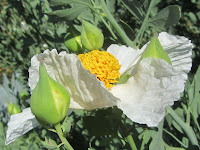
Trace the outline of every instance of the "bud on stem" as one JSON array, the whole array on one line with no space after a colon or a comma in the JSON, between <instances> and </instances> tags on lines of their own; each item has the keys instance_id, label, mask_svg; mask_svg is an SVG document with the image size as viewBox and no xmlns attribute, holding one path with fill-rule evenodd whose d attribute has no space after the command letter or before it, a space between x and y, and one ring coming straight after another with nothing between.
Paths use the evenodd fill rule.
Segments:
<instances>
[{"instance_id":1,"label":"bud on stem","mask_svg":"<svg viewBox=\"0 0 200 150\"><path fill-rule=\"evenodd\" d=\"M64 42L66 47L68 48L70 52L74 52L74 53L78 54L82 52L83 48L81 41L81 36L79 32L73 27L70 27L70 31L65 37L65 42Z\"/></svg>"},{"instance_id":2,"label":"bud on stem","mask_svg":"<svg viewBox=\"0 0 200 150\"><path fill-rule=\"evenodd\" d=\"M44 65L40 65L39 72L39 76L40 74L39 80L34 90L33 91L31 98L31 110L38 120L41 122L53 125L58 123L63 120L67 113L69 107L70 101L70 96L68 92L62 85L51 78L48 74L46 70Z\"/></svg>"},{"instance_id":3,"label":"bud on stem","mask_svg":"<svg viewBox=\"0 0 200 150\"><path fill-rule=\"evenodd\" d=\"M89 50L95 50L99 49L103 46L104 38L104 37L100 29L97 28L97 27L86 21L83 21L82 25L81 40L84 47Z\"/></svg>"}]
</instances>

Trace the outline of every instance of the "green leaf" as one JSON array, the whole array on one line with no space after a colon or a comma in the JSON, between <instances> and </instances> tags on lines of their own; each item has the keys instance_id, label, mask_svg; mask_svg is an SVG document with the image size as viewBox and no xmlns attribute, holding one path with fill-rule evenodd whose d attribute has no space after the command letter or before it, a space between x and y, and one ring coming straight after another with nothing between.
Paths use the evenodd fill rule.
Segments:
<instances>
[{"instance_id":1,"label":"green leaf","mask_svg":"<svg viewBox=\"0 0 200 150\"><path fill-rule=\"evenodd\" d=\"M93 24L95 24L95 19L97 19L97 17L93 15L92 11L90 9L86 9L83 11L82 12L77 18L79 20L84 20L89 21Z\"/></svg>"},{"instance_id":2,"label":"green leaf","mask_svg":"<svg viewBox=\"0 0 200 150\"><path fill-rule=\"evenodd\" d=\"M72 124L70 119L68 119L68 116L66 116L62 124L61 125L62 131L63 129L63 134L65 135L70 132L71 128L71 124Z\"/></svg>"},{"instance_id":3,"label":"green leaf","mask_svg":"<svg viewBox=\"0 0 200 150\"><path fill-rule=\"evenodd\" d=\"M41 142L43 146L44 147L50 150L51 150L55 149L53 150L57 149L55 150L60 150L59 147L64 144L61 144L57 145L57 144L54 140L50 139L47 139L45 136L45 141L41 141Z\"/></svg>"},{"instance_id":4,"label":"green leaf","mask_svg":"<svg viewBox=\"0 0 200 150\"><path fill-rule=\"evenodd\" d=\"M156 133L156 131L154 130L150 130L146 129L139 135L139 139L142 139L142 142L141 147L145 147L146 143L147 145L148 143L149 142L151 138L153 138Z\"/></svg>"},{"instance_id":5,"label":"green leaf","mask_svg":"<svg viewBox=\"0 0 200 150\"><path fill-rule=\"evenodd\" d=\"M199 66L197 71L195 75L194 74L194 78L189 91L187 92L193 92L192 93L188 93L190 94L188 95L192 95L192 94L193 93L193 94L193 96L189 96L191 108L192 110L192 112L195 118L197 119L200 113L200 66Z\"/></svg>"},{"instance_id":6,"label":"green leaf","mask_svg":"<svg viewBox=\"0 0 200 150\"><path fill-rule=\"evenodd\" d=\"M120 0L120 2L124 3L123 4L133 16L135 16L138 20L143 21L143 20L145 16L144 12L143 11L141 5L142 7L141 2L137 1L129 0L122 0L124 1Z\"/></svg>"},{"instance_id":7,"label":"green leaf","mask_svg":"<svg viewBox=\"0 0 200 150\"><path fill-rule=\"evenodd\" d=\"M111 13L114 13L115 11L115 4L116 0L106 0L106 2L107 6Z\"/></svg>"},{"instance_id":8,"label":"green leaf","mask_svg":"<svg viewBox=\"0 0 200 150\"><path fill-rule=\"evenodd\" d=\"M186 150L184 148L176 147L167 146L165 149L166 150Z\"/></svg>"},{"instance_id":9,"label":"green leaf","mask_svg":"<svg viewBox=\"0 0 200 150\"><path fill-rule=\"evenodd\" d=\"M74 7L68 9L58 10L48 13L46 14L56 16L61 18L65 18L67 20L73 20L77 18L82 12L86 7L82 5L77 5L73 6Z\"/></svg>"},{"instance_id":10,"label":"green leaf","mask_svg":"<svg viewBox=\"0 0 200 150\"><path fill-rule=\"evenodd\" d=\"M67 5L71 3L75 3L71 0L49 0L49 3L54 6L63 6Z\"/></svg>"},{"instance_id":11,"label":"green leaf","mask_svg":"<svg viewBox=\"0 0 200 150\"><path fill-rule=\"evenodd\" d=\"M169 6L163 9L156 15L148 21L148 26L154 27L153 28L155 31L159 31L171 26L177 23L180 19L181 15L181 11L179 6L177 5L173 5Z\"/></svg>"},{"instance_id":12,"label":"green leaf","mask_svg":"<svg viewBox=\"0 0 200 150\"><path fill-rule=\"evenodd\" d=\"M174 110L179 117L184 121L185 121L184 110L180 108L178 108ZM177 123L175 120L172 120L172 124L179 132L183 134L184 133L182 129Z\"/></svg>"},{"instance_id":13,"label":"green leaf","mask_svg":"<svg viewBox=\"0 0 200 150\"><path fill-rule=\"evenodd\" d=\"M164 144L162 136L163 125L164 119L159 123L158 130L158 132L154 135L153 139L149 147L149 150L166 150L164 148Z\"/></svg>"}]
</instances>

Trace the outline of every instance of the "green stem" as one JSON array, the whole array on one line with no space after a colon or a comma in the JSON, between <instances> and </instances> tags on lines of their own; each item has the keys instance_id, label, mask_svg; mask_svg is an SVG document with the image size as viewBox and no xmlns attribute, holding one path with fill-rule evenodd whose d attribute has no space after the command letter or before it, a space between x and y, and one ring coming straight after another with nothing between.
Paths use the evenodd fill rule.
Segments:
<instances>
[{"instance_id":1,"label":"green stem","mask_svg":"<svg viewBox=\"0 0 200 150\"><path fill-rule=\"evenodd\" d=\"M190 124L190 119L191 121L190 112L190 106L188 104L188 108L186 105L182 104L183 108L186 113L186 122L189 126Z\"/></svg>"},{"instance_id":2,"label":"green stem","mask_svg":"<svg viewBox=\"0 0 200 150\"><path fill-rule=\"evenodd\" d=\"M173 138L180 144L185 148L186 148L188 147L177 138L175 137L177 136L175 136L170 132L163 128L164 129L162 130L168 134Z\"/></svg>"},{"instance_id":3,"label":"green stem","mask_svg":"<svg viewBox=\"0 0 200 150\"><path fill-rule=\"evenodd\" d=\"M105 1L104 0L100 0L100 3L102 7L102 9L106 15L107 18L118 33L124 42L125 42L127 46L134 47L133 43L132 42L126 34L121 28L114 18L111 14L109 10L106 5Z\"/></svg>"},{"instance_id":4,"label":"green stem","mask_svg":"<svg viewBox=\"0 0 200 150\"><path fill-rule=\"evenodd\" d=\"M109 31L113 37L115 39L119 39L117 37L110 27L101 15L100 18Z\"/></svg>"},{"instance_id":5,"label":"green stem","mask_svg":"<svg viewBox=\"0 0 200 150\"><path fill-rule=\"evenodd\" d=\"M195 117L193 112L191 112L192 116L192 118L196 126L199 131L200 134L200 127L198 122L196 118Z\"/></svg>"},{"instance_id":6,"label":"green stem","mask_svg":"<svg viewBox=\"0 0 200 150\"><path fill-rule=\"evenodd\" d=\"M192 128L187 124L183 121L181 119L174 111L169 105L166 109L167 111L170 115L176 122L184 131L193 145L195 145L199 146L198 143L196 136Z\"/></svg>"},{"instance_id":7,"label":"green stem","mask_svg":"<svg viewBox=\"0 0 200 150\"><path fill-rule=\"evenodd\" d=\"M123 135L124 133L125 138L128 142L132 150L137 150L137 148L131 134L130 130L127 130L125 124L125 119L123 124L122 122L120 125L120 129L121 128Z\"/></svg>"},{"instance_id":8,"label":"green stem","mask_svg":"<svg viewBox=\"0 0 200 150\"><path fill-rule=\"evenodd\" d=\"M142 39L139 37L143 36L144 30L145 32L144 28L146 28L147 22L148 21L152 6L153 6L154 2L154 0L151 0L151 1L146 14L141 27L140 28L139 32L136 37L134 41L133 40L133 45L137 46L136 45L139 39ZM140 43L138 46L139 48Z\"/></svg>"},{"instance_id":9,"label":"green stem","mask_svg":"<svg viewBox=\"0 0 200 150\"><path fill-rule=\"evenodd\" d=\"M56 124L54 126L60 139L62 142L63 144L64 142L65 147L69 150L75 150L73 148L64 136L62 131L60 123Z\"/></svg>"},{"instance_id":10,"label":"green stem","mask_svg":"<svg viewBox=\"0 0 200 150\"><path fill-rule=\"evenodd\" d=\"M130 133L127 137L126 135L126 138L132 150L137 150L137 148L131 134Z\"/></svg>"},{"instance_id":11,"label":"green stem","mask_svg":"<svg viewBox=\"0 0 200 150\"><path fill-rule=\"evenodd\" d=\"M107 28L115 40L116 38L117 40L117 37L110 27L102 16L101 14L100 17L101 20ZM92 4L96 7L96 5L93 0L91 0ZM100 14L99 10L96 11Z\"/></svg>"}]
</instances>

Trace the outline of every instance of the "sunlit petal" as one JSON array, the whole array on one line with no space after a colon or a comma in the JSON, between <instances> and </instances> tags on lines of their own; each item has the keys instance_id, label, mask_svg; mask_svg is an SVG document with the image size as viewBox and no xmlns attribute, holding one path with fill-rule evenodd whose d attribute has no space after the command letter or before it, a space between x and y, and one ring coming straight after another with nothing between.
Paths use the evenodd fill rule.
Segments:
<instances>
[{"instance_id":1,"label":"sunlit petal","mask_svg":"<svg viewBox=\"0 0 200 150\"><path fill-rule=\"evenodd\" d=\"M12 142L17 138L31 130L36 127L40 125L39 124L36 119L34 115L31 112L30 108L26 108L28 109L24 109L23 112L18 114L12 115L10 121L8 123L8 128L6 134L6 140L5 145L7 145Z\"/></svg>"},{"instance_id":2,"label":"sunlit petal","mask_svg":"<svg viewBox=\"0 0 200 150\"><path fill-rule=\"evenodd\" d=\"M148 58L141 60L137 67L137 72L134 76L130 78L126 84L121 85L117 85L111 89L111 93L120 99L118 106L132 121L136 122L150 126L157 126L160 121L161 121L165 114L165 107L168 105L172 105L174 101L178 100L181 92L183 92L184 88L184 84L187 79L187 74L191 68L191 51L193 46L189 40L183 37L175 36L170 35L166 33L161 33L159 37L160 41L164 48L167 52L172 62L172 66L162 59ZM147 45L142 48L144 50Z\"/></svg>"},{"instance_id":3,"label":"sunlit petal","mask_svg":"<svg viewBox=\"0 0 200 150\"><path fill-rule=\"evenodd\" d=\"M120 70L120 74L128 73L130 74L133 70L135 66L139 61L140 57L141 59L141 55L143 51L144 50L136 50L130 47L127 47L123 45L121 46L114 44L113 44L108 47L107 52L111 53L113 55L118 59L119 63L121 66Z\"/></svg>"},{"instance_id":4,"label":"sunlit petal","mask_svg":"<svg viewBox=\"0 0 200 150\"><path fill-rule=\"evenodd\" d=\"M38 55L35 55L31 60L31 66L29 69L29 85L32 91L34 89L38 81L39 77L38 71L40 62L43 62L49 75L55 80L59 82L62 85L69 91L71 98L70 108L77 109L91 109L107 107L116 105L116 103L117 99L107 90L103 83L97 79L96 75L90 73L90 71L85 69L78 58L78 56L73 54L67 54L66 52L62 52L58 54L56 50L55 49L51 51L47 50L43 53Z\"/></svg>"}]
</instances>

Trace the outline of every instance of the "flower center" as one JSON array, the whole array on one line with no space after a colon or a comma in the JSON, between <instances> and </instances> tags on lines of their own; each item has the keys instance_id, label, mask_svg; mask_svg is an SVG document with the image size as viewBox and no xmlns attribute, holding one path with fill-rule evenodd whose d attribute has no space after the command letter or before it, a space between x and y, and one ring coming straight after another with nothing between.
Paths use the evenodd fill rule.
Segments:
<instances>
[{"instance_id":1,"label":"flower center","mask_svg":"<svg viewBox=\"0 0 200 150\"><path fill-rule=\"evenodd\" d=\"M121 66L118 62L118 60L111 54L105 51L94 50L90 52L85 54L79 54L78 56L83 65L85 69L87 69L91 71L91 74L96 74L98 79L104 83L107 89L108 89L114 86L113 83L119 82L115 79L120 78L120 75L119 70Z\"/></svg>"}]
</instances>

